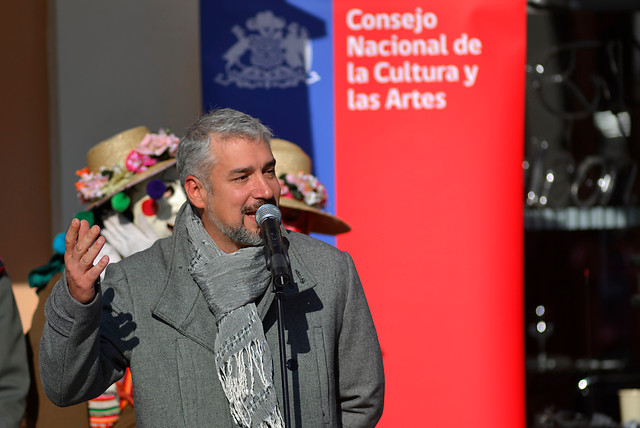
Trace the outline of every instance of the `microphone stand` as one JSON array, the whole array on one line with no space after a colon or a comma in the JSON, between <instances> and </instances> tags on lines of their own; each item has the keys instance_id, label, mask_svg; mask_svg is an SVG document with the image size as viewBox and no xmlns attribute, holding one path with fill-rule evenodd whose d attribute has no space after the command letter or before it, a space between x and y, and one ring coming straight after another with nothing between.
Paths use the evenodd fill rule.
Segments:
<instances>
[{"instance_id":1,"label":"microphone stand","mask_svg":"<svg viewBox=\"0 0 640 428\"><path fill-rule=\"evenodd\" d=\"M290 428L290 411L287 375L286 352L284 320L284 290L291 282L291 269L287 246L285 245L281 231L281 213L275 205L266 204L256 209L256 221L260 229L260 233L265 246L265 259L267 268L271 273L273 290L277 304L277 317L280 357L283 398L283 414L285 428Z\"/></svg>"},{"instance_id":2,"label":"microphone stand","mask_svg":"<svg viewBox=\"0 0 640 428\"><path fill-rule=\"evenodd\" d=\"M285 428L289 428L291 426L290 419L290 410L287 374L286 357L285 332L284 325L284 307L283 303L284 289L290 282L290 276L276 274L272 270L272 276L273 292L274 292L277 305L277 317L279 344L281 373L283 396L283 414Z\"/></svg>"}]
</instances>

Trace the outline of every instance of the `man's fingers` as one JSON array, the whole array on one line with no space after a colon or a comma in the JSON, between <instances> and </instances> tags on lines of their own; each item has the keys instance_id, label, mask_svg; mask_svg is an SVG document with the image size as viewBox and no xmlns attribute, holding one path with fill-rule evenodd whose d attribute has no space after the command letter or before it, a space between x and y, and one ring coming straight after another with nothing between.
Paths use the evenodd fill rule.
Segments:
<instances>
[{"instance_id":1,"label":"man's fingers","mask_svg":"<svg viewBox=\"0 0 640 428\"><path fill-rule=\"evenodd\" d=\"M90 227L89 223L85 220L81 220L73 218L65 236L65 251L68 255L75 256L77 260L82 257L95 240L100 232L100 228L97 226Z\"/></svg>"},{"instance_id":2,"label":"man's fingers","mask_svg":"<svg viewBox=\"0 0 640 428\"><path fill-rule=\"evenodd\" d=\"M67 271L67 279L71 295L78 301L82 303L89 303L94 297L96 292L95 289L95 284L103 270L105 269L108 264L109 260L108 256L104 255L95 266L92 266L85 271L81 273L76 270L77 276L74 277L71 271Z\"/></svg>"},{"instance_id":3,"label":"man's fingers","mask_svg":"<svg viewBox=\"0 0 640 428\"><path fill-rule=\"evenodd\" d=\"M99 226L95 225L90 227L88 222L85 220L80 221L80 227L78 235L78 239L75 248L75 252L81 257L89 248L93 243L99 234L100 230Z\"/></svg>"},{"instance_id":4,"label":"man's fingers","mask_svg":"<svg viewBox=\"0 0 640 428\"><path fill-rule=\"evenodd\" d=\"M95 259L101 250L105 243L105 239L103 236L99 236L91 245L84 255L81 256L81 262L87 265L92 265Z\"/></svg>"},{"instance_id":5,"label":"man's fingers","mask_svg":"<svg viewBox=\"0 0 640 428\"><path fill-rule=\"evenodd\" d=\"M95 282L99 277L102 272L105 269L109 262L109 257L106 255L99 260L97 264L90 269L87 274L88 274L89 278L95 283Z\"/></svg>"},{"instance_id":6,"label":"man's fingers","mask_svg":"<svg viewBox=\"0 0 640 428\"><path fill-rule=\"evenodd\" d=\"M80 222L79 235L78 235L80 240L81 239L85 236L87 232L90 228L90 225L88 221L86 220L81 220Z\"/></svg>"},{"instance_id":7,"label":"man's fingers","mask_svg":"<svg viewBox=\"0 0 640 428\"><path fill-rule=\"evenodd\" d=\"M87 253L94 243L100 232L100 227L96 225L88 229L88 223L81 222L79 237L74 249L73 253L76 259L79 259L87 257ZM86 229L83 235L83 224ZM91 260L97 255L96 251Z\"/></svg>"},{"instance_id":8,"label":"man's fingers","mask_svg":"<svg viewBox=\"0 0 640 428\"><path fill-rule=\"evenodd\" d=\"M79 220L74 218L65 237L65 263L70 272L72 277L78 278L86 273L93 265L95 259L101 250L105 243L105 238L100 235L100 227L96 225L90 227L89 223L85 220Z\"/></svg>"},{"instance_id":9,"label":"man's fingers","mask_svg":"<svg viewBox=\"0 0 640 428\"><path fill-rule=\"evenodd\" d=\"M102 257L95 266L92 264L106 242L104 237L100 236L100 227L95 224L92 228L87 221L74 218L71 223L65 237L65 269L70 293L77 300L83 303L89 302L95 295L94 285L102 272L106 267L109 261L107 256Z\"/></svg>"},{"instance_id":10,"label":"man's fingers","mask_svg":"<svg viewBox=\"0 0 640 428\"><path fill-rule=\"evenodd\" d=\"M77 238L75 244L73 248L73 254L77 258L82 257L88 248L90 244L83 244L83 240L85 240L87 235L87 231L89 230L89 223L85 220L80 220L78 229Z\"/></svg>"},{"instance_id":11,"label":"man's fingers","mask_svg":"<svg viewBox=\"0 0 640 428\"><path fill-rule=\"evenodd\" d=\"M69 227L65 235L65 252L71 253L74 249L77 241L80 225L80 221L75 217L71 222Z\"/></svg>"}]
</instances>

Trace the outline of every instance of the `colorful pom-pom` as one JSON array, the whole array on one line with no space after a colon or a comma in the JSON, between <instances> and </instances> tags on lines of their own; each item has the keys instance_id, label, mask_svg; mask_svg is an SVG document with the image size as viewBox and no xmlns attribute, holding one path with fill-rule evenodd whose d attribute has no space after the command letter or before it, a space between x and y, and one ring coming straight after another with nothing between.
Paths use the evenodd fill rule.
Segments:
<instances>
[{"instance_id":1,"label":"colorful pom-pom","mask_svg":"<svg viewBox=\"0 0 640 428\"><path fill-rule=\"evenodd\" d=\"M146 199L142 204L141 209L143 213L147 216L155 216L158 211L158 206L157 202L153 199Z\"/></svg>"},{"instance_id":2,"label":"colorful pom-pom","mask_svg":"<svg viewBox=\"0 0 640 428\"><path fill-rule=\"evenodd\" d=\"M115 195L111 198L111 206L115 211L119 212L123 212L128 209L131 203L130 197L122 192Z\"/></svg>"},{"instance_id":3,"label":"colorful pom-pom","mask_svg":"<svg viewBox=\"0 0 640 428\"><path fill-rule=\"evenodd\" d=\"M95 223L95 219L94 212L92 211L79 211L75 216L75 218L77 218L80 220L85 220L90 224L88 225L93 226Z\"/></svg>"},{"instance_id":4,"label":"colorful pom-pom","mask_svg":"<svg viewBox=\"0 0 640 428\"><path fill-rule=\"evenodd\" d=\"M162 198L167 189L166 184L162 180L154 179L149 181L146 187L147 194L153 199L156 200Z\"/></svg>"},{"instance_id":5,"label":"colorful pom-pom","mask_svg":"<svg viewBox=\"0 0 640 428\"><path fill-rule=\"evenodd\" d=\"M65 250L65 233L61 232L55 236L53 242L52 247L55 253L60 254L64 254Z\"/></svg>"}]
</instances>

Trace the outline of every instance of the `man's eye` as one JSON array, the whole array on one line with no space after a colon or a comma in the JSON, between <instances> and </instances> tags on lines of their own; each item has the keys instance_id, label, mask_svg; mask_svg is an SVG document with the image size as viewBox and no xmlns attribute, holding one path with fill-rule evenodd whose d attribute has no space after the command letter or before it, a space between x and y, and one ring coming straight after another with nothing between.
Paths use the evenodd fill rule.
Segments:
<instances>
[{"instance_id":1,"label":"man's eye","mask_svg":"<svg viewBox=\"0 0 640 428\"><path fill-rule=\"evenodd\" d=\"M265 171L265 174L271 176L275 176L275 169L270 169Z\"/></svg>"},{"instance_id":2,"label":"man's eye","mask_svg":"<svg viewBox=\"0 0 640 428\"><path fill-rule=\"evenodd\" d=\"M236 181L243 181L247 179L248 177L247 175L244 175L237 177L233 180Z\"/></svg>"}]
</instances>

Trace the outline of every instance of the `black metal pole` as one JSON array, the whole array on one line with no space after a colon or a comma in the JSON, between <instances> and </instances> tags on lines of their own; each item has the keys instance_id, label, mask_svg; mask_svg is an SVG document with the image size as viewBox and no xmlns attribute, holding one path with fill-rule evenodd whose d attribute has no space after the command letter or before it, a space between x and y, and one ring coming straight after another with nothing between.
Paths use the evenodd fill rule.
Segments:
<instances>
[{"instance_id":1,"label":"black metal pole","mask_svg":"<svg viewBox=\"0 0 640 428\"><path fill-rule=\"evenodd\" d=\"M288 384L284 316L284 290L291 282L291 268L288 253L288 247L285 243L282 235L281 214L277 206L266 204L256 210L256 221L260 229L260 233L265 246L265 259L267 268L271 273L273 290L277 304L277 319L278 329L283 400L283 415L285 428L290 428L290 410Z\"/></svg>"},{"instance_id":2,"label":"black metal pole","mask_svg":"<svg viewBox=\"0 0 640 428\"><path fill-rule=\"evenodd\" d=\"M283 300L284 292L275 285L275 277L274 279L274 289L277 306L277 318L279 342L281 375L283 396L283 415L285 428L290 428L290 409L288 385L287 367L286 360L286 348L284 322L284 309Z\"/></svg>"}]
</instances>

